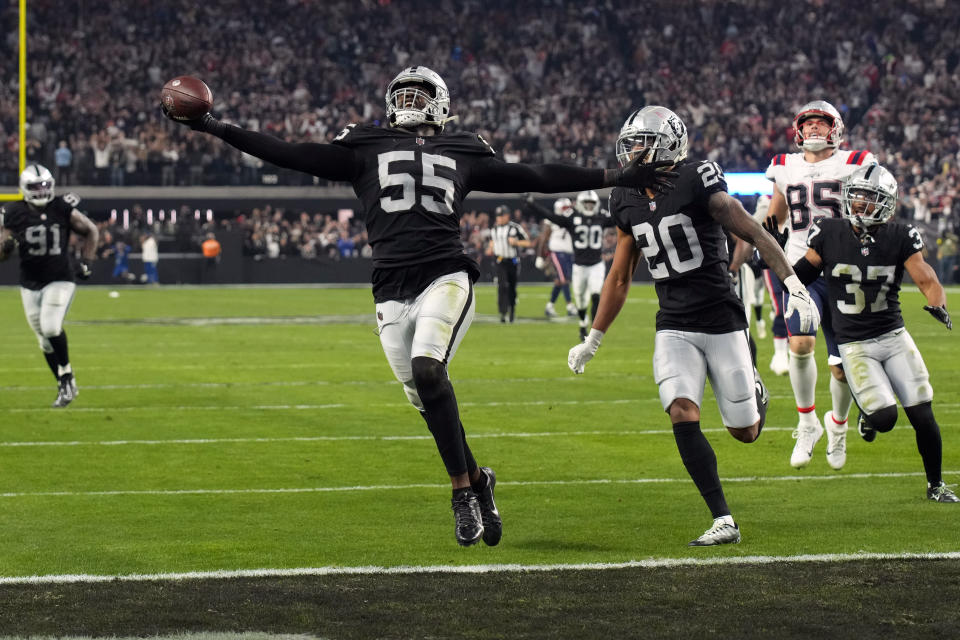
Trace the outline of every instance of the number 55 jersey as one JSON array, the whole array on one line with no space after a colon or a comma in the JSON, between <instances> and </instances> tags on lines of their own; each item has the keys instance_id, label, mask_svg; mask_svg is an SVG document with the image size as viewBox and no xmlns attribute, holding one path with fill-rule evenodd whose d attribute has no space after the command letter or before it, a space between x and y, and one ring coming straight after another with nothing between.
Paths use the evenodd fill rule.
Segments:
<instances>
[{"instance_id":1,"label":"number 55 jersey","mask_svg":"<svg viewBox=\"0 0 960 640\"><path fill-rule=\"evenodd\" d=\"M784 251L790 264L794 263L807 252L807 235L814 222L821 218L841 218L840 192L843 181L860 166L876 163L874 155L868 151L836 150L830 157L815 163L806 162L803 153L780 154L773 157L765 175L784 196L788 207L788 226L790 231Z\"/></svg>"},{"instance_id":2,"label":"number 55 jersey","mask_svg":"<svg viewBox=\"0 0 960 640\"><path fill-rule=\"evenodd\" d=\"M857 233L847 219L820 219L810 230L807 244L823 258L823 272L827 282L833 329L838 344L871 339L904 326L899 304L899 291L905 268L904 263L909 257L923 249L923 242L918 230L911 225L892 221L871 228L868 233Z\"/></svg>"},{"instance_id":3,"label":"number 55 jersey","mask_svg":"<svg viewBox=\"0 0 960 640\"><path fill-rule=\"evenodd\" d=\"M609 209L619 229L633 237L654 281L660 307L656 319L656 330L671 329L715 334L728 333L746 328L744 308L733 288L728 271L729 256L723 227L710 215L708 202L711 195L728 189L722 171L715 162L687 159L673 168L679 175L675 182L676 187L665 194L657 193L653 199L636 189L616 188L610 193Z\"/></svg>"}]
</instances>

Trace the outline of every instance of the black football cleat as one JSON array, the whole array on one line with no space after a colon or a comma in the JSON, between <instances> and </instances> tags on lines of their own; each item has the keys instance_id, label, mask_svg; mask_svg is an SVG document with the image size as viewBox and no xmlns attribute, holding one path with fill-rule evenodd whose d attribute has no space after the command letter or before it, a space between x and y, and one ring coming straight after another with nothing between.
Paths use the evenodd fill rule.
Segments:
<instances>
[{"instance_id":1,"label":"black football cleat","mask_svg":"<svg viewBox=\"0 0 960 640\"><path fill-rule=\"evenodd\" d=\"M874 441L877 435L877 431L869 426L868 426L865 415L861 412L859 415L857 424L858 432L863 439L865 441L869 443Z\"/></svg>"},{"instance_id":2,"label":"black football cleat","mask_svg":"<svg viewBox=\"0 0 960 640\"><path fill-rule=\"evenodd\" d=\"M958 503L960 500L950 488L942 481L935 485L930 485L928 482L927 495L928 500L944 503Z\"/></svg>"},{"instance_id":3,"label":"black football cleat","mask_svg":"<svg viewBox=\"0 0 960 640\"><path fill-rule=\"evenodd\" d=\"M502 535L502 521L494 500L494 489L496 482L495 472L488 467L480 467L481 473L486 476L487 482L484 488L476 492L482 520L483 530L482 538L484 543L489 546L495 546L500 542Z\"/></svg>"},{"instance_id":4,"label":"black football cleat","mask_svg":"<svg viewBox=\"0 0 960 640\"><path fill-rule=\"evenodd\" d=\"M462 546L470 546L478 543L484 532L480 509L476 494L471 490L463 492L459 497L452 498L452 507L455 517L455 533L458 544Z\"/></svg>"},{"instance_id":5,"label":"black football cleat","mask_svg":"<svg viewBox=\"0 0 960 640\"><path fill-rule=\"evenodd\" d=\"M72 402L78 394L78 388L74 377L72 373L67 373L60 377L58 383L58 394L56 399L52 405L55 408L64 408Z\"/></svg>"}]
</instances>

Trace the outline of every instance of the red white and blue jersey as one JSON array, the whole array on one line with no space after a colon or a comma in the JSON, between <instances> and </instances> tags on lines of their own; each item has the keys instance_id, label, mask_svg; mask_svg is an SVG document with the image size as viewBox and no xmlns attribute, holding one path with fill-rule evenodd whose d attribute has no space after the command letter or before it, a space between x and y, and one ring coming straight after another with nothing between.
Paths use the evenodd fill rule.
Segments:
<instances>
[{"instance_id":1,"label":"red white and blue jersey","mask_svg":"<svg viewBox=\"0 0 960 640\"><path fill-rule=\"evenodd\" d=\"M785 252L789 262L794 263L806 253L808 233L814 222L821 218L842 218L840 194L843 181L860 166L877 162L875 156L868 151L848 150L836 150L830 157L815 163L806 162L803 152L775 155L767 169L765 175L785 197L789 212L787 224L790 230Z\"/></svg>"}]
</instances>

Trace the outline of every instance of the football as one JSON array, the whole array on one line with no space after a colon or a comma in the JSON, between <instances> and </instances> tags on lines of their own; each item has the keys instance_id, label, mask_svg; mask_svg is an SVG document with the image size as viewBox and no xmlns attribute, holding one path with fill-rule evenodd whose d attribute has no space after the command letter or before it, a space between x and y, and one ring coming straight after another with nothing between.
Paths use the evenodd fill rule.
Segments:
<instances>
[{"instance_id":1,"label":"football","mask_svg":"<svg viewBox=\"0 0 960 640\"><path fill-rule=\"evenodd\" d=\"M179 76L167 82L163 87L161 93L162 103L172 118L179 120L191 120L201 117L211 109L213 101L212 92L202 80L191 76Z\"/></svg>"}]
</instances>

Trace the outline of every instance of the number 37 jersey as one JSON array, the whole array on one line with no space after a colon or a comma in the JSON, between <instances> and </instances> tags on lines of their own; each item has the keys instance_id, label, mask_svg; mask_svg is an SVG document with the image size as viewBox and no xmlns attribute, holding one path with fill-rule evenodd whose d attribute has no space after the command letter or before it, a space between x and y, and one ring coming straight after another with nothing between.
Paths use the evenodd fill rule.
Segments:
<instances>
[{"instance_id":1,"label":"number 37 jersey","mask_svg":"<svg viewBox=\"0 0 960 640\"><path fill-rule=\"evenodd\" d=\"M840 218L842 214L840 194L843 181L860 166L876 163L874 155L868 151L836 150L830 157L815 163L806 162L803 152L775 155L765 173L766 178L775 183L775 188L783 194L788 208L787 226L790 230L787 245L784 250L790 264L794 263L807 252L807 236L813 223L820 218Z\"/></svg>"},{"instance_id":2,"label":"number 37 jersey","mask_svg":"<svg viewBox=\"0 0 960 640\"><path fill-rule=\"evenodd\" d=\"M899 304L899 291L905 268L904 263L910 256L923 249L922 236L912 225L892 221L872 228L867 236L858 236L847 219L822 219L815 223L809 234L808 245L821 257L828 288L829 302L832 308L831 323L837 342L841 344L871 339L904 326Z\"/></svg>"},{"instance_id":3,"label":"number 37 jersey","mask_svg":"<svg viewBox=\"0 0 960 640\"><path fill-rule=\"evenodd\" d=\"M20 260L20 283L24 288L37 290L54 281L75 281L68 255L68 249L71 230L70 218L74 206L58 196L41 209L32 207L24 201L14 201L3 207L3 225L10 230L17 241Z\"/></svg>"},{"instance_id":4,"label":"number 37 jersey","mask_svg":"<svg viewBox=\"0 0 960 640\"><path fill-rule=\"evenodd\" d=\"M674 167L679 175L675 181L675 188L652 199L637 189L614 188L610 196L610 211L619 229L633 237L654 281L659 301L656 330L672 329L717 334L746 329L744 307L733 289L728 272L729 257L726 236L722 227L709 213L708 200L712 194L727 190L722 170L715 162L687 160Z\"/></svg>"}]
</instances>

